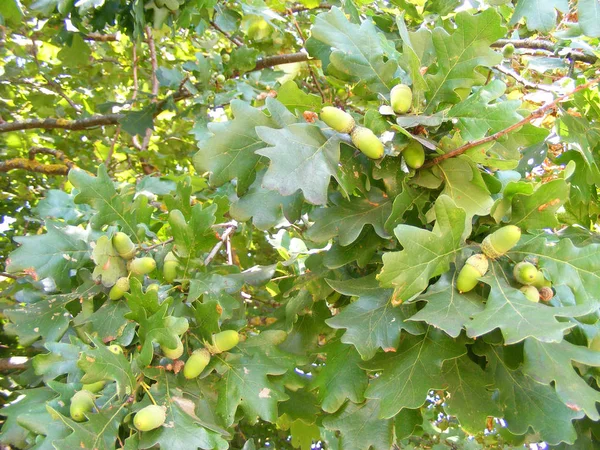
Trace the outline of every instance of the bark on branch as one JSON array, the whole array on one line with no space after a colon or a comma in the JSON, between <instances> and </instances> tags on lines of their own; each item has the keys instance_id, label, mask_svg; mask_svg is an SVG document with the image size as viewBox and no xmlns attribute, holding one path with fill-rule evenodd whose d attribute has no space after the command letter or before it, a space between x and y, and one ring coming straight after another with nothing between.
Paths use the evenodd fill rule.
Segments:
<instances>
[{"instance_id":1,"label":"bark on branch","mask_svg":"<svg viewBox=\"0 0 600 450\"><path fill-rule=\"evenodd\" d=\"M534 50L544 50L553 53L560 49L556 45L556 44L550 41L538 39L500 39L492 44L491 47L500 48L507 44L512 44L516 48L522 48ZM573 49L563 48L563 50L570 50L564 56L570 59L587 63L594 64L598 60L597 56L585 54L579 50Z\"/></svg>"},{"instance_id":2,"label":"bark on branch","mask_svg":"<svg viewBox=\"0 0 600 450\"><path fill-rule=\"evenodd\" d=\"M70 160L69 160L63 152L59 150L42 147L34 147L29 150L29 158L15 158L0 162L0 173L4 173L18 169L38 173L42 173L48 175L65 175L76 165ZM63 162L62 164L45 164L35 160L35 156L39 154L44 154L53 156Z\"/></svg>"},{"instance_id":3,"label":"bark on branch","mask_svg":"<svg viewBox=\"0 0 600 450\"><path fill-rule=\"evenodd\" d=\"M562 101L572 96L576 93L592 86L600 82L600 77L578 86L570 92L558 97L553 101L539 108L520 121L510 126L491 135L468 143L454 150L433 159L424 164L420 169L425 169L438 164L445 160L461 155L470 149L489 142L495 141L501 137L521 127L537 118L541 118L548 112L553 109Z\"/></svg>"},{"instance_id":4,"label":"bark on branch","mask_svg":"<svg viewBox=\"0 0 600 450\"><path fill-rule=\"evenodd\" d=\"M16 370L24 370L28 367L27 363L17 363L11 362L11 358L0 358L0 373L4 373Z\"/></svg>"}]
</instances>

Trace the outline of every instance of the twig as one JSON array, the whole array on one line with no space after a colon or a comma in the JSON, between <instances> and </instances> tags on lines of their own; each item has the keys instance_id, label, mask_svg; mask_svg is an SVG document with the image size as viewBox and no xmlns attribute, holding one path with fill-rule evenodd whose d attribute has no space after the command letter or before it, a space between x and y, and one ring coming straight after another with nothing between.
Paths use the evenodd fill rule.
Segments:
<instances>
[{"instance_id":1,"label":"twig","mask_svg":"<svg viewBox=\"0 0 600 450\"><path fill-rule=\"evenodd\" d=\"M209 22L212 27L224 36L229 40L235 45L239 47L243 46L243 42L242 42L238 39L232 36L221 28L213 21L209 21Z\"/></svg>"},{"instance_id":2,"label":"twig","mask_svg":"<svg viewBox=\"0 0 600 450\"><path fill-rule=\"evenodd\" d=\"M156 50L155 43L152 34L152 29L148 26L146 26L147 42L149 47L150 53L151 65L152 71L151 75L152 87L152 102L155 103L158 101L159 85L157 74L158 66ZM145 136L141 146L141 150L143 151L147 149L151 139L153 132L151 128L147 128Z\"/></svg>"},{"instance_id":3,"label":"twig","mask_svg":"<svg viewBox=\"0 0 600 450\"><path fill-rule=\"evenodd\" d=\"M86 40L104 42L110 42L117 41L117 35L111 34L90 33L82 37Z\"/></svg>"},{"instance_id":4,"label":"twig","mask_svg":"<svg viewBox=\"0 0 600 450\"><path fill-rule=\"evenodd\" d=\"M112 158L116 144L117 141L119 137L121 130L121 125L118 125L117 130L116 128L115 134L113 138L111 146L109 150L105 159L104 164L107 168L108 167Z\"/></svg>"},{"instance_id":5,"label":"twig","mask_svg":"<svg viewBox=\"0 0 600 450\"><path fill-rule=\"evenodd\" d=\"M255 67L250 71L257 71L266 68L279 65L297 62L309 61L309 55L303 52L297 52L297 53L278 55L262 58L258 60Z\"/></svg>"},{"instance_id":6,"label":"twig","mask_svg":"<svg viewBox=\"0 0 600 450\"><path fill-rule=\"evenodd\" d=\"M310 11L318 9L331 9L332 5L326 4L327 3L322 3L315 7L311 8L304 6L299 6L288 8L286 12L287 14L300 13L298 12Z\"/></svg>"},{"instance_id":7,"label":"twig","mask_svg":"<svg viewBox=\"0 0 600 450\"><path fill-rule=\"evenodd\" d=\"M0 173L5 173L14 170L19 169L37 173L42 173L48 175L66 175L75 165L72 161L67 158L64 153L58 150L42 147L34 147L29 150L29 158L15 158L0 162ZM64 164L43 164L35 160L35 154L46 154L51 155L64 162Z\"/></svg>"},{"instance_id":8,"label":"twig","mask_svg":"<svg viewBox=\"0 0 600 450\"><path fill-rule=\"evenodd\" d=\"M172 236L171 238L153 245L146 247L141 247L141 250L146 251L148 251L158 247L166 245L172 242L173 242L174 238Z\"/></svg>"},{"instance_id":9,"label":"twig","mask_svg":"<svg viewBox=\"0 0 600 450\"><path fill-rule=\"evenodd\" d=\"M29 150L29 159L34 160L36 154L42 154L51 155L65 163L65 165L71 168L75 166L75 163L68 159L65 154L61 151L56 149L52 149L44 147L34 147Z\"/></svg>"},{"instance_id":10,"label":"twig","mask_svg":"<svg viewBox=\"0 0 600 450\"><path fill-rule=\"evenodd\" d=\"M207 266L214 258L222 246L224 242L228 240L229 236L234 233L237 229L237 222L230 225L223 233L220 238L220 241L214 246L205 260L203 265Z\"/></svg>"},{"instance_id":11,"label":"twig","mask_svg":"<svg viewBox=\"0 0 600 450\"><path fill-rule=\"evenodd\" d=\"M326 101L325 95L317 78L311 66L310 61L307 66L311 76L319 92L323 102L325 103ZM302 41L304 46L306 45L306 40L302 31L302 30L292 13L292 19L295 27Z\"/></svg>"},{"instance_id":12,"label":"twig","mask_svg":"<svg viewBox=\"0 0 600 450\"><path fill-rule=\"evenodd\" d=\"M18 278L18 277L12 274L4 272L0 272L0 277L11 278L9 279L17 280Z\"/></svg>"},{"instance_id":13,"label":"twig","mask_svg":"<svg viewBox=\"0 0 600 450\"><path fill-rule=\"evenodd\" d=\"M526 79L519 74L513 70L508 68L500 65L493 67L500 72L515 79L516 81L529 88L536 89L544 91L556 93L559 89L559 88L549 85L542 84L538 83L534 83Z\"/></svg>"},{"instance_id":14,"label":"twig","mask_svg":"<svg viewBox=\"0 0 600 450\"><path fill-rule=\"evenodd\" d=\"M468 143L452 151L431 160L424 164L420 169L425 169L438 164L443 161L457 156L472 148L495 140L515 130L537 118L543 117L547 111L554 109L560 102L580 91L600 82L600 76L579 86L564 95L557 97L554 101L542 106L520 121L508 127L489 136Z\"/></svg>"},{"instance_id":15,"label":"twig","mask_svg":"<svg viewBox=\"0 0 600 450\"><path fill-rule=\"evenodd\" d=\"M0 372L4 373L7 372L15 370L24 370L28 368L28 364L26 363L17 363L11 362L11 358L1 358L0 361Z\"/></svg>"},{"instance_id":16,"label":"twig","mask_svg":"<svg viewBox=\"0 0 600 450\"><path fill-rule=\"evenodd\" d=\"M554 53L557 49L556 44L550 41L538 39L501 39L491 44L491 46L497 48L502 47L507 44L512 44L516 48L523 48L537 50L543 50ZM565 48L569 52L565 56L571 59L591 64L595 63L599 59L595 56L586 54L578 50Z\"/></svg>"}]
</instances>

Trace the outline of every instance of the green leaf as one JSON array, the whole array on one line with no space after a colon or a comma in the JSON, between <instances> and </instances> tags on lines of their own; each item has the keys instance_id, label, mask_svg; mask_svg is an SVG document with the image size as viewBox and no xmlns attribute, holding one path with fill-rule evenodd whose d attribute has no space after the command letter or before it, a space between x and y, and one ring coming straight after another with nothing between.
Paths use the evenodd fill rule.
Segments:
<instances>
[{"instance_id":1,"label":"green leaf","mask_svg":"<svg viewBox=\"0 0 600 450\"><path fill-rule=\"evenodd\" d=\"M555 445L562 441L572 444L577 436L572 423L573 419L582 417L584 413L575 411L563 404L553 387L545 384L541 384L524 374L520 368L513 369L504 361L502 348L490 346L484 352L489 361L489 369L494 375L499 393L498 401L504 412L503 417L510 432L519 435L527 433L530 427L539 434L541 439L551 445Z\"/></svg>"},{"instance_id":2,"label":"green leaf","mask_svg":"<svg viewBox=\"0 0 600 450\"><path fill-rule=\"evenodd\" d=\"M256 422L258 417L265 421L273 423L277 420L277 403L288 399L288 396L267 376L272 375L282 375L288 370L267 354L268 346L257 348L252 354L238 353L228 353L223 356L216 356L219 362L218 372L222 375L218 388L217 412L224 420L227 425L231 425L234 421L237 409L241 408L246 418L252 423Z\"/></svg>"},{"instance_id":3,"label":"green leaf","mask_svg":"<svg viewBox=\"0 0 600 450\"><path fill-rule=\"evenodd\" d=\"M92 253L92 259L96 265L94 269L93 276L94 280L99 281L106 287L110 287L114 285L119 278L124 277L128 274L124 260L120 256L114 248L112 243L112 239L103 234L95 243Z\"/></svg>"},{"instance_id":4,"label":"green leaf","mask_svg":"<svg viewBox=\"0 0 600 450\"><path fill-rule=\"evenodd\" d=\"M54 342L60 340L68 328L71 316L65 306L73 301L92 297L100 291L100 287L92 282L82 284L76 291L69 294L47 296L33 303L29 303L9 309L5 309L4 313L12 323L5 324L5 332L19 336L19 342L24 346L29 345L41 337L46 342Z\"/></svg>"},{"instance_id":5,"label":"green leaf","mask_svg":"<svg viewBox=\"0 0 600 450\"><path fill-rule=\"evenodd\" d=\"M596 0L579 0L577 5L578 9L577 13L579 24L584 34L589 37L600 37L600 3Z\"/></svg>"},{"instance_id":6,"label":"green leaf","mask_svg":"<svg viewBox=\"0 0 600 450\"><path fill-rule=\"evenodd\" d=\"M446 195L454 201L458 207L464 209L468 217L476 215L485 216L489 214L494 202L477 166L466 158L452 158L442 162L433 169L433 172L440 175L438 176L444 180L444 189L442 193Z\"/></svg>"},{"instance_id":7,"label":"green leaf","mask_svg":"<svg viewBox=\"0 0 600 450\"><path fill-rule=\"evenodd\" d=\"M425 402L429 391L443 388L446 384L441 365L446 361L458 358L467 352L464 344L450 338L442 332L429 327L426 333L421 336L405 335L396 352L378 356L370 361L363 363L363 368L380 372L379 376L371 381L365 393L365 397L381 401L380 417L391 418L404 408L414 409L422 406Z\"/></svg>"},{"instance_id":8,"label":"green leaf","mask_svg":"<svg viewBox=\"0 0 600 450\"><path fill-rule=\"evenodd\" d=\"M552 31L556 27L557 10L564 13L569 10L568 0L519 0L512 16L509 25L515 25L521 18L526 18L527 28L530 30L536 30L545 33Z\"/></svg>"},{"instance_id":9,"label":"green leaf","mask_svg":"<svg viewBox=\"0 0 600 450\"><path fill-rule=\"evenodd\" d=\"M329 413L334 413L348 400L354 403L362 403L364 399L364 392L367 387L368 379L365 373L359 366L361 357L352 346L342 344L339 340L328 344L318 351L327 355L326 361L314 377L310 384L310 389L317 389L319 401L323 410Z\"/></svg>"},{"instance_id":10,"label":"green leaf","mask_svg":"<svg viewBox=\"0 0 600 450\"><path fill-rule=\"evenodd\" d=\"M320 111L322 104L321 98L317 95L304 93L293 80L289 80L280 87L277 94L277 100L280 102L294 114L298 110L301 114L305 111Z\"/></svg>"},{"instance_id":11,"label":"green leaf","mask_svg":"<svg viewBox=\"0 0 600 450\"><path fill-rule=\"evenodd\" d=\"M125 394L129 395L134 392L137 384L136 375L132 370L130 363L123 353L116 354L112 352L100 341L93 337L90 337L96 348L82 352L78 364L79 368L83 370L85 374L81 379L81 383L92 383L104 380L112 380L116 382L118 395L122 398Z\"/></svg>"},{"instance_id":12,"label":"green leaf","mask_svg":"<svg viewBox=\"0 0 600 450\"><path fill-rule=\"evenodd\" d=\"M403 186L402 192L394 198L392 209L389 217L385 223L386 230L392 230L399 224L404 223L403 219L405 214L414 208L418 210L422 210L429 199L429 192L421 189L416 189L407 184Z\"/></svg>"},{"instance_id":13,"label":"green leaf","mask_svg":"<svg viewBox=\"0 0 600 450\"><path fill-rule=\"evenodd\" d=\"M276 191L265 189L262 184L264 175L264 171L257 173L257 178L244 195L230 205L230 213L233 218L239 221L247 221L251 219L253 224L260 230L266 230L275 226L284 220L284 216L290 222L296 221L300 215L302 203L302 196L298 193L288 196L282 196Z\"/></svg>"},{"instance_id":14,"label":"green leaf","mask_svg":"<svg viewBox=\"0 0 600 450\"><path fill-rule=\"evenodd\" d=\"M378 277L383 286L391 286L395 288L394 295L398 302L410 301L427 287L430 279L449 270L449 265L465 239L465 212L456 206L450 198L444 195L439 195L435 205L436 223L432 231L403 224L397 226L394 232L404 249L399 252L388 252L383 255L384 266Z\"/></svg>"},{"instance_id":15,"label":"green leaf","mask_svg":"<svg viewBox=\"0 0 600 450\"><path fill-rule=\"evenodd\" d=\"M261 126L256 128L256 132L260 138L272 147L265 148L255 151L259 155L269 157L271 163L263 179L263 186L268 189L278 191L281 195L286 196L294 194L297 190L301 190L306 200L310 203L319 205L327 203L327 192L331 177L336 175L337 166L340 156L340 137L336 134L326 140L318 127L310 124L293 124L283 129L274 129Z\"/></svg>"},{"instance_id":16,"label":"green leaf","mask_svg":"<svg viewBox=\"0 0 600 450\"><path fill-rule=\"evenodd\" d=\"M358 267L363 268L371 261L378 248L382 246L385 241L379 237L374 233L367 231L350 245L342 246L336 241L326 253L323 260L323 264L330 269L339 268L356 260Z\"/></svg>"},{"instance_id":17,"label":"green leaf","mask_svg":"<svg viewBox=\"0 0 600 450\"><path fill-rule=\"evenodd\" d=\"M358 296L358 300L345 307L342 311L325 322L331 327L337 329L347 329L340 342L354 345L360 354L363 360L371 359L380 348L388 352L394 352L400 341L400 334L403 329L412 334L422 334L423 330L420 324L406 321L416 312L415 306L410 304L393 307L391 301L394 291L390 289L381 289L373 276L358 279L341 281L327 280L328 284L343 295Z\"/></svg>"},{"instance_id":18,"label":"green leaf","mask_svg":"<svg viewBox=\"0 0 600 450\"><path fill-rule=\"evenodd\" d=\"M494 262L490 266L488 274L480 279L491 287L488 300L483 311L474 315L471 322L467 326L468 337L478 337L490 332L498 327L501 331L506 345L517 343L527 338L532 337L543 342L561 342L565 331L576 325L572 322L558 321L555 317L577 317L585 315L595 309L593 305L587 304L562 307L551 307L547 305L530 301L525 296L518 288L510 286L508 276L505 271L498 263Z\"/></svg>"},{"instance_id":19,"label":"green leaf","mask_svg":"<svg viewBox=\"0 0 600 450\"><path fill-rule=\"evenodd\" d=\"M335 205L315 210L311 215L311 219L315 221L305 236L316 242L325 242L338 235L340 245L345 246L353 243L359 236L364 227L368 224L372 225L377 235L385 239L390 237L385 230L384 225L391 212L392 205L389 199L383 192L376 188L372 188L366 198L353 197L350 201L344 201L340 198L334 200Z\"/></svg>"},{"instance_id":20,"label":"green leaf","mask_svg":"<svg viewBox=\"0 0 600 450\"><path fill-rule=\"evenodd\" d=\"M120 339L133 324L124 317L130 310L126 301L107 301L97 310L81 323L91 325L91 329L89 333L93 336L100 338L103 342L107 342Z\"/></svg>"},{"instance_id":21,"label":"green leaf","mask_svg":"<svg viewBox=\"0 0 600 450\"><path fill-rule=\"evenodd\" d=\"M442 376L446 383L445 390L450 394L445 409L447 413L457 417L463 429L469 433L476 434L486 427L486 420L488 416L495 417L501 417L501 410L492 398L492 392L487 388L493 384L493 379L490 374L485 372L467 356L461 356L460 358L452 359L444 363Z\"/></svg>"},{"instance_id":22,"label":"green leaf","mask_svg":"<svg viewBox=\"0 0 600 450\"><path fill-rule=\"evenodd\" d=\"M21 8L20 3L16 0L7 0L7 1L0 3L0 15L8 24L13 26L20 24L23 16L23 12Z\"/></svg>"},{"instance_id":23,"label":"green leaf","mask_svg":"<svg viewBox=\"0 0 600 450\"><path fill-rule=\"evenodd\" d=\"M351 23L340 9L333 7L329 12L320 14L316 18L315 23L311 30L311 37L325 44L335 50L329 55L330 64L337 70L349 76L352 80L361 82L367 85L370 90L376 93L388 93L394 85L393 81L397 67L397 63L391 59L384 61L385 53L383 43L386 37L377 30L371 21L367 20L358 25Z\"/></svg>"},{"instance_id":24,"label":"green leaf","mask_svg":"<svg viewBox=\"0 0 600 450\"><path fill-rule=\"evenodd\" d=\"M45 413L46 409L45 402L55 397L57 393L45 386L34 389L23 389L18 392L24 397L17 402L14 402L3 407L0 411L0 415L5 416L6 418L0 431L0 442L6 445L11 445L20 448L27 448L30 431L19 425L19 419L25 416L37 416Z\"/></svg>"},{"instance_id":25,"label":"green leaf","mask_svg":"<svg viewBox=\"0 0 600 450\"><path fill-rule=\"evenodd\" d=\"M67 382L71 383L77 381L81 378L82 372L77 366L77 362L81 352L86 350L88 346L81 343L78 339L71 337L71 343L50 342L45 344L46 349L51 353L36 355L32 360L32 364L36 375L42 376L45 383L67 373Z\"/></svg>"},{"instance_id":26,"label":"green leaf","mask_svg":"<svg viewBox=\"0 0 600 450\"><path fill-rule=\"evenodd\" d=\"M85 203L92 206L97 212L92 221L92 225L95 229L99 229L104 225L115 223L119 224L124 232L135 242L137 238L137 224L149 222L152 210L148 203L148 197L141 195L133 199L135 192L132 185L125 186L119 193L115 188L114 183L110 178L104 165L100 164L98 168L97 178L82 170L70 170L69 175L69 180L79 191L75 198L75 204Z\"/></svg>"},{"instance_id":27,"label":"green leaf","mask_svg":"<svg viewBox=\"0 0 600 450\"><path fill-rule=\"evenodd\" d=\"M76 422L65 416L50 406L47 406L48 411L55 420L60 420L73 431L68 437L54 442L55 448L69 448L73 449L78 448L87 449L110 450L115 448L118 433L121 422L127 413L125 407L126 403L119 406L110 406L93 413L87 415L89 421L83 422Z\"/></svg>"},{"instance_id":28,"label":"green leaf","mask_svg":"<svg viewBox=\"0 0 600 450\"><path fill-rule=\"evenodd\" d=\"M562 179L558 179L540 185L532 194L518 193L512 198L512 214L510 223L518 226L524 229L533 229L552 228L558 226L558 222L556 218L556 212L563 204L568 199L570 186Z\"/></svg>"},{"instance_id":29,"label":"green leaf","mask_svg":"<svg viewBox=\"0 0 600 450\"><path fill-rule=\"evenodd\" d=\"M341 433L340 445L345 450L362 450L366 449L381 450L388 450L392 448L393 434L393 420L380 420L380 401L368 400L364 403L359 405L349 402L341 409L331 416L326 417L323 421L323 425L330 430L337 430Z\"/></svg>"},{"instance_id":30,"label":"green leaf","mask_svg":"<svg viewBox=\"0 0 600 450\"><path fill-rule=\"evenodd\" d=\"M56 224L50 222L46 223L47 234L15 237L15 241L22 245L10 254L6 270L10 273L25 271L38 281L47 278L53 279L59 289L64 292L70 291L71 283L71 270L77 270L83 266L89 261L88 244L88 232L77 227L70 226L60 227Z\"/></svg>"},{"instance_id":31,"label":"green leaf","mask_svg":"<svg viewBox=\"0 0 600 450\"><path fill-rule=\"evenodd\" d=\"M442 275L439 280L424 293L417 297L417 301L425 300L428 303L414 315L407 319L413 321L423 321L433 326L442 330L452 337L457 338L463 329L471 320L471 316L484 310L483 298L473 291L466 293L461 293L454 287L458 274L455 270Z\"/></svg>"},{"instance_id":32,"label":"green leaf","mask_svg":"<svg viewBox=\"0 0 600 450\"><path fill-rule=\"evenodd\" d=\"M421 68L429 63L427 60L425 49L432 49L432 34L430 30L423 28L413 33L408 32L403 16L396 18L396 23L402 42L403 57L399 62L402 66L410 75L412 81L413 103L413 108L420 108L425 98L425 92L429 89L421 71ZM399 125L403 126L400 122Z\"/></svg>"},{"instance_id":33,"label":"green leaf","mask_svg":"<svg viewBox=\"0 0 600 450\"><path fill-rule=\"evenodd\" d=\"M524 364L522 368L523 372L535 380L546 385L553 383L557 394L566 406L575 411L583 411L592 420L597 421L600 417L596 405L600 400L600 393L588 384L575 370L572 363L577 363L594 367L600 367L600 353L596 351L564 341L557 343L545 343L532 339L526 339L524 349Z\"/></svg>"},{"instance_id":34,"label":"green leaf","mask_svg":"<svg viewBox=\"0 0 600 450\"><path fill-rule=\"evenodd\" d=\"M82 217L88 210L87 206L83 207L74 203L73 196L59 190L50 190L46 192L46 197L39 201L39 202L33 210L37 215L43 218L54 219L61 219L71 223Z\"/></svg>"},{"instance_id":35,"label":"green leaf","mask_svg":"<svg viewBox=\"0 0 600 450\"><path fill-rule=\"evenodd\" d=\"M437 58L438 69L435 74L426 76L429 91L426 97L428 102L426 112L431 113L435 112L440 104L456 104L462 99L456 91L470 89L475 85L481 85L485 83L486 77L477 71L477 67L486 67L490 68L502 61L501 55L490 48L491 44L505 35L506 29L501 24L501 17L492 7L476 15L472 15L467 12L459 12L455 18L456 28L451 35L444 28L436 27L433 31L433 43Z\"/></svg>"},{"instance_id":36,"label":"green leaf","mask_svg":"<svg viewBox=\"0 0 600 450\"><path fill-rule=\"evenodd\" d=\"M123 130L133 136L139 135L144 136L148 129L154 130L154 118L156 111L156 104L150 104L150 105L141 110L135 111L128 111L124 112L124 116L119 122Z\"/></svg>"},{"instance_id":37,"label":"green leaf","mask_svg":"<svg viewBox=\"0 0 600 450\"><path fill-rule=\"evenodd\" d=\"M299 419L292 422L290 429L292 438L291 442L294 447L303 450L310 450L314 448L313 443L320 440L320 432L319 427L315 424L308 424Z\"/></svg>"},{"instance_id":38,"label":"green leaf","mask_svg":"<svg viewBox=\"0 0 600 450\"><path fill-rule=\"evenodd\" d=\"M91 50L79 34L74 33L70 35L73 37L70 45L66 45L58 52L57 56L65 66L73 68L84 65L87 63L91 55Z\"/></svg>"},{"instance_id":39,"label":"green leaf","mask_svg":"<svg viewBox=\"0 0 600 450\"><path fill-rule=\"evenodd\" d=\"M265 145L255 132L255 127L264 126L276 127L274 121L258 109L252 107L246 103L235 99L231 104L231 109L234 119L221 123L212 123L208 125L209 129L213 136L206 141L199 143L200 149L194 157L194 165L199 172L210 171L209 183L219 186L230 180L237 178L247 187L254 178L254 173L262 158L254 152Z\"/></svg>"}]
</instances>

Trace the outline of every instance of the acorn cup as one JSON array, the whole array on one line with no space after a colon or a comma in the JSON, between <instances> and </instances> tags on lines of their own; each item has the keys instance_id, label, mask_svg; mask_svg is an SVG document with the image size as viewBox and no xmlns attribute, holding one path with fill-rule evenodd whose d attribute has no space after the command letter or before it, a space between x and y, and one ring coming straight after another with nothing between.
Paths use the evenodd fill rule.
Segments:
<instances>
[{"instance_id":1,"label":"acorn cup","mask_svg":"<svg viewBox=\"0 0 600 450\"><path fill-rule=\"evenodd\" d=\"M155 405L149 405L139 411L135 414L133 422L136 429L140 431L149 431L157 428L163 425L166 419L166 407Z\"/></svg>"},{"instance_id":2,"label":"acorn cup","mask_svg":"<svg viewBox=\"0 0 600 450\"><path fill-rule=\"evenodd\" d=\"M483 253L490 259L496 259L505 254L517 244L521 236L521 231L519 227L513 225L509 225L501 228L489 235L485 237L481 245Z\"/></svg>"}]
</instances>

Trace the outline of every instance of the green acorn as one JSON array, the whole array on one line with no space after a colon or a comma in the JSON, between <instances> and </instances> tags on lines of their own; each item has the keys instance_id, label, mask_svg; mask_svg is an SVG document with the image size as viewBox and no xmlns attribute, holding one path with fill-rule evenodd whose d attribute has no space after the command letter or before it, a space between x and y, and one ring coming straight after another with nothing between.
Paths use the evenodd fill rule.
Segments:
<instances>
[{"instance_id":1,"label":"green acorn","mask_svg":"<svg viewBox=\"0 0 600 450\"><path fill-rule=\"evenodd\" d=\"M231 330L226 330L212 335L212 344L209 349L214 353L221 353L229 350L235 347L239 342L239 335L237 331Z\"/></svg>"},{"instance_id":2,"label":"green acorn","mask_svg":"<svg viewBox=\"0 0 600 450\"><path fill-rule=\"evenodd\" d=\"M156 267L156 263L154 259L150 257L143 257L141 258L135 258L129 262L129 270L133 273L137 275L144 275L149 273L153 271Z\"/></svg>"},{"instance_id":3,"label":"green acorn","mask_svg":"<svg viewBox=\"0 0 600 450\"><path fill-rule=\"evenodd\" d=\"M321 120L330 127L336 131L342 133L351 133L355 126L355 120L351 115L338 108L330 106L327 106L322 108L320 115Z\"/></svg>"},{"instance_id":4,"label":"green acorn","mask_svg":"<svg viewBox=\"0 0 600 450\"><path fill-rule=\"evenodd\" d=\"M418 141L414 140L408 144L408 146L401 152L408 167L415 169L420 168L424 164L425 158L425 152L423 146Z\"/></svg>"},{"instance_id":5,"label":"green acorn","mask_svg":"<svg viewBox=\"0 0 600 450\"><path fill-rule=\"evenodd\" d=\"M113 246L117 252L122 258L126 259L130 259L134 257L136 253L136 246L126 234L122 232L118 232L112 237L112 242Z\"/></svg>"},{"instance_id":6,"label":"green acorn","mask_svg":"<svg viewBox=\"0 0 600 450\"><path fill-rule=\"evenodd\" d=\"M509 43L504 46L502 50L503 56L505 59L509 59L512 58L513 54L514 54L515 48L513 44Z\"/></svg>"},{"instance_id":7,"label":"green acorn","mask_svg":"<svg viewBox=\"0 0 600 450\"><path fill-rule=\"evenodd\" d=\"M82 390L75 393L71 399L70 406L70 415L73 420L79 422L86 420L86 413L90 412L94 408L95 404L94 402L95 398L94 394L91 392L86 390Z\"/></svg>"},{"instance_id":8,"label":"green acorn","mask_svg":"<svg viewBox=\"0 0 600 450\"><path fill-rule=\"evenodd\" d=\"M129 291L130 287L129 277L122 277L118 279L109 292L109 298L112 300L117 300L123 297L125 293Z\"/></svg>"},{"instance_id":9,"label":"green acorn","mask_svg":"<svg viewBox=\"0 0 600 450\"><path fill-rule=\"evenodd\" d=\"M483 276L488 272L489 263L484 254L475 254L467 259L457 278L456 286L459 292L468 292L475 288L478 282L478 278Z\"/></svg>"},{"instance_id":10,"label":"green acorn","mask_svg":"<svg viewBox=\"0 0 600 450\"><path fill-rule=\"evenodd\" d=\"M105 379L94 383L84 384L83 385L83 390L88 391L94 393L96 393L103 389L106 383Z\"/></svg>"},{"instance_id":11,"label":"green acorn","mask_svg":"<svg viewBox=\"0 0 600 450\"><path fill-rule=\"evenodd\" d=\"M515 265L513 271L514 278L520 283L526 285L532 285L537 277L538 271L536 267L530 262L522 261Z\"/></svg>"},{"instance_id":12,"label":"green acorn","mask_svg":"<svg viewBox=\"0 0 600 450\"><path fill-rule=\"evenodd\" d=\"M380 159L384 154L384 145L370 129L358 126L351 132L351 138L353 143L363 154L372 159Z\"/></svg>"},{"instance_id":13,"label":"green acorn","mask_svg":"<svg viewBox=\"0 0 600 450\"><path fill-rule=\"evenodd\" d=\"M540 294L538 290L534 286L528 285L524 286L523 285L520 289L523 293L527 299L533 302L539 302L540 298Z\"/></svg>"},{"instance_id":14,"label":"green acorn","mask_svg":"<svg viewBox=\"0 0 600 450\"><path fill-rule=\"evenodd\" d=\"M179 266L179 262L177 258L172 252L168 252L164 259L163 266L163 275L167 283L172 283L176 279L177 275L177 271Z\"/></svg>"},{"instance_id":15,"label":"green acorn","mask_svg":"<svg viewBox=\"0 0 600 450\"><path fill-rule=\"evenodd\" d=\"M390 94L390 98L392 109L398 114L404 114L410 110L412 103L412 91L410 87L404 84L398 84L392 88Z\"/></svg>"},{"instance_id":16,"label":"green acorn","mask_svg":"<svg viewBox=\"0 0 600 450\"><path fill-rule=\"evenodd\" d=\"M521 236L521 231L519 227L513 225L509 225L501 228L489 235L485 237L481 245L483 253L490 259L495 259L503 255L515 246L518 242Z\"/></svg>"},{"instance_id":17,"label":"green acorn","mask_svg":"<svg viewBox=\"0 0 600 450\"><path fill-rule=\"evenodd\" d=\"M539 289L543 288L544 287L551 287L552 284L551 281L545 279L543 274L541 270L539 270L538 269L535 280L530 284L532 285Z\"/></svg>"},{"instance_id":18,"label":"green acorn","mask_svg":"<svg viewBox=\"0 0 600 450\"><path fill-rule=\"evenodd\" d=\"M196 349L192 354L185 363L183 371L184 377L187 379L192 379L198 377L206 367L210 361L211 356L208 350L204 349Z\"/></svg>"},{"instance_id":19,"label":"green acorn","mask_svg":"<svg viewBox=\"0 0 600 450\"><path fill-rule=\"evenodd\" d=\"M149 431L157 428L163 425L166 419L166 408L158 405L149 405L137 412L133 421L135 427L140 431Z\"/></svg>"},{"instance_id":20,"label":"green acorn","mask_svg":"<svg viewBox=\"0 0 600 450\"><path fill-rule=\"evenodd\" d=\"M184 349L183 343L182 343L181 339L177 338L177 344L176 348L172 349L168 348L165 346L161 345L161 349L163 353L166 357L174 360L177 359L182 356Z\"/></svg>"}]
</instances>

